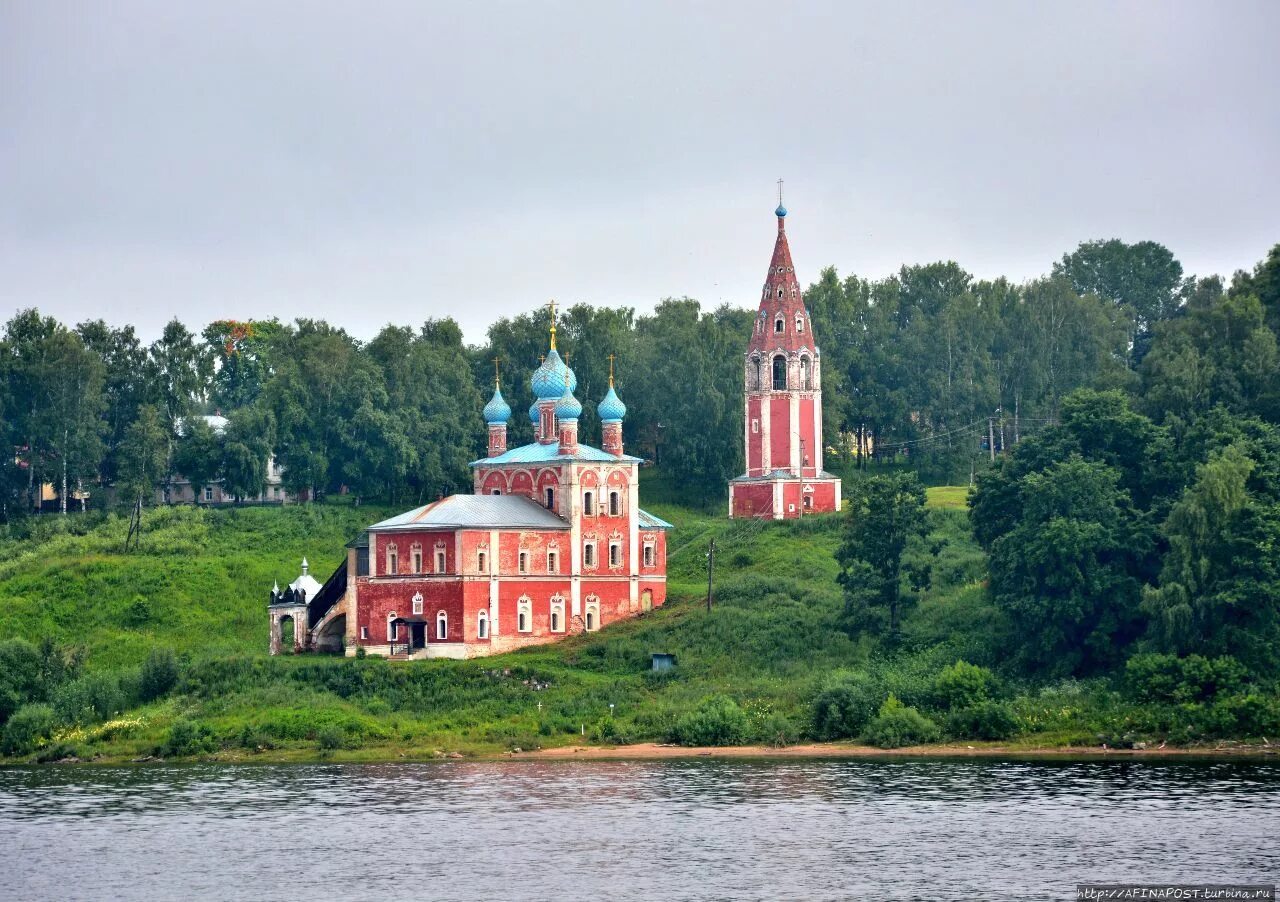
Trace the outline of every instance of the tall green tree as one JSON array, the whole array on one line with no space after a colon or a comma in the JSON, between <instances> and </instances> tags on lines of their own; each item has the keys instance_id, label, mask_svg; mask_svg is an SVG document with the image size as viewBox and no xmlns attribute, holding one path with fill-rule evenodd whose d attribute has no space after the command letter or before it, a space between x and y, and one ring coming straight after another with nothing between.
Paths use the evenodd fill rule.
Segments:
<instances>
[{"instance_id":1,"label":"tall green tree","mask_svg":"<svg viewBox=\"0 0 1280 902\"><path fill-rule=\"evenodd\" d=\"M190 416L182 419L178 427L178 437L173 444L172 467L190 483L197 502L201 499L204 487L221 478L223 463L223 438L203 417Z\"/></svg>"},{"instance_id":2,"label":"tall green tree","mask_svg":"<svg viewBox=\"0 0 1280 902\"><path fill-rule=\"evenodd\" d=\"M849 489L849 502L841 544L835 554L842 570L837 580L846 593L846 622L851 626L866 624L872 611L879 609L887 614L890 635L899 634L903 609L915 599L913 592L925 588L928 582L928 569L904 567L904 555L913 543L920 543L927 531L925 490L913 472L873 476L854 482Z\"/></svg>"},{"instance_id":3,"label":"tall green tree","mask_svg":"<svg viewBox=\"0 0 1280 902\"><path fill-rule=\"evenodd\" d=\"M153 404L139 408L136 417L129 426L117 450L116 483L119 500L130 505L150 502L166 476L171 437L162 413Z\"/></svg>"}]
</instances>

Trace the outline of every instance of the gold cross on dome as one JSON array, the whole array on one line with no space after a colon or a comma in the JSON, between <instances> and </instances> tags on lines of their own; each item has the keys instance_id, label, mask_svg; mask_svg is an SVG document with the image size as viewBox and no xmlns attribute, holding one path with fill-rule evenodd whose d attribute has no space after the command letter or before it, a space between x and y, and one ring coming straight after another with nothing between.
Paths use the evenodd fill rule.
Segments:
<instances>
[{"instance_id":1,"label":"gold cross on dome","mask_svg":"<svg viewBox=\"0 0 1280 902\"><path fill-rule=\"evenodd\" d=\"M550 299L547 305L550 315L550 349L556 350L556 319L557 305L555 299Z\"/></svg>"},{"instance_id":2,"label":"gold cross on dome","mask_svg":"<svg viewBox=\"0 0 1280 902\"><path fill-rule=\"evenodd\" d=\"M778 194L779 204L781 207L783 200L783 179L777 179L778 189Z\"/></svg>"},{"instance_id":3,"label":"gold cross on dome","mask_svg":"<svg viewBox=\"0 0 1280 902\"><path fill-rule=\"evenodd\" d=\"M495 368L495 387L500 386L500 372L499 365L501 360L501 356L494 356L493 361Z\"/></svg>"},{"instance_id":4,"label":"gold cross on dome","mask_svg":"<svg viewBox=\"0 0 1280 902\"><path fill-rule=\"evenodd\" d=\"M610 366L609 377L609 384L611 388L614 384L614 367L615 355L611 354L608 357Z\"/></svg>"}]
</instances>

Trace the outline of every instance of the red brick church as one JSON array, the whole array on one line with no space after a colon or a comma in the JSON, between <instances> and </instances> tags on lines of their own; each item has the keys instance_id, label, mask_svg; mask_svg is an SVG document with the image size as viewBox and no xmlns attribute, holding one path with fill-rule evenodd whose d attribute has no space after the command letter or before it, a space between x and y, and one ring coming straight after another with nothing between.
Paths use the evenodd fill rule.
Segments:
<instances>
[{"instance_id":1,"label":"red brick church","mask_svg":"<svg viewBox=\"0 0 1280 902\"><path fill-rule=\"evenodd\" d=\"M729 513L733 518L796 518L808 513L837 511L841 503L841 480L823 470L821 379L820 353L796 275L785 230L786 209L780 203L776 210L777 237L745 359L744 443L747 471L729 483Z\"/></svg>"},{"instance_id":2,"label":"red brick church","mask_svg":"<svg viewBox=\"0 0 1280 902\"><path fill-rule=\"evenodd\" d=\"M322 585L302 578L270 595L271 654L286 649L356 653L356 649L399 657L473 657L556 640L583 631L594 631L662 605L666 596L666 522L639 508L638 459L623 452L622 424L626 410L612 382L597 409L602 425L601 448L579 442L578 419L583 407L574 395L577 377L557 353L553 310L549 352L530 380L536 401L528 413L535 428L535 442L508 449L506 428L512 413L498 386L483 412L488 431L488 456L473 462L474 494L451 496L370 526L348 549L348 560Z\"/></svg>"}]
</instances>

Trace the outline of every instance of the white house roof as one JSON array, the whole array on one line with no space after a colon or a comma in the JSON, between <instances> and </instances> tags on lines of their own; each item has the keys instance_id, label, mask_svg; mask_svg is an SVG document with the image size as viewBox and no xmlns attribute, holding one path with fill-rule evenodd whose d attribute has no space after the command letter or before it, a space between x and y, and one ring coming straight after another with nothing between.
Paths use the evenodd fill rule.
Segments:
<instances>
[{"instance_id":1,"label":"white house roof","mask_svg":"<svg viewBox=\"0 0 1280 902\"><path fill-rule=\"evenodd\" d=\"M569 529L569 524L557 515L528 498L515 495L453 495L375 524L369 528L376 531L421 529L497 528Z\"/></svg>"},{"instance_id":2,"label":"white house roof","mask_svg":"<svg viewBox=\"0 0 1280 902\"><path fill-rule=\"evenodd\" d=\"M301 575L288 586L294 590L303 590L307 601L313 600L322 588L322 584L309 574L309 566L305 557L302 561Z\"/></svg>"}]
</instances>

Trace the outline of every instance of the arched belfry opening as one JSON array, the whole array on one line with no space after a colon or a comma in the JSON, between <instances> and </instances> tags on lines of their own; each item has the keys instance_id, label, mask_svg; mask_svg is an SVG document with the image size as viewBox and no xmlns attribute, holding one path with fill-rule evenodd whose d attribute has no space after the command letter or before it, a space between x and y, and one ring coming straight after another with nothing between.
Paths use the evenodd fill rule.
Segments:
<instances>
[{"instance_id":1,"label":"arched belfry opening","mask_svg":"<svg viewBox=\"0 0 1280 902\"><path fill-rule=\"evenodd\" d=\"M779 354L774 357L772 363L772 387L774 391L785 391L787 388L787 361L785 356Z\"/></svg>"}]
</instances>

